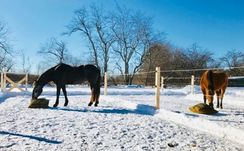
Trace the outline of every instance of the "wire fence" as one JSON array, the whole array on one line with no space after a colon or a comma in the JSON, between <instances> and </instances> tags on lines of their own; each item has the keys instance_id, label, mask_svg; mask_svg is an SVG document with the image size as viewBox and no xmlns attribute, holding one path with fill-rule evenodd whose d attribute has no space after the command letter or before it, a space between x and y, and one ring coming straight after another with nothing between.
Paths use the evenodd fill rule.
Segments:
<instances>
[{"instance_id":1,"label":"wire fence","mask_svg":"<svg viewBox=\"0 0 244 151\"><path fill-rule=\"evenodd\" d=\"M164 86L167 87L182 87L190 84L192 75L194 75L195 79L195 84L199 85L201 75L207 70L222 71L226 72L229 76L229 86L244 86L244 81L243 83L244 75L244 66L240 66L238 67L233 67L213 68L189 69L171 70L161 70L160 72L162 77L164 77ZM155 72L157 71L150 71L146 72L140 72L133 74L112 74L114 73L108 74L107 80L108 78L108 86L127 85L138 85L138 87L142 86L150 86L154 87L155 85ZM128 77L132 79L129 82L124 79Z\"/></svg>"},{"instance_id":2,"label":"wire fence","mask_svg":"<svg viewBox=\"0 0 244 151\"><path fill-rule=\"evenodd\" d=\"M161 78L161 82L163 82L163 87L167 88L174 87L183 87L187 85L190 85L192 81L192 75L194 75L194 84L197 85L200 83L200 78L203 72L207 70L213 70L224 71L228 73L229 75L229 86L240 87L244 87L244 66L240 66L238 67L233 67L213 68L191 69L169 70L160 70L160 74ZM108 87L112 86L129 85L133 85L138 88L143 87L149 86L150 87L155 87L155 78L156 70L152 71L145 72L143 71L133 74L112 74L114 73L107 74L107 85ZM14 82L12 82L6 81L6 85L12 85L16 83L17 84L22 78L26 76L26 74L7 73L5 73L8 78ZM38 79L39 75L29 74L27 74L28 76L28 80L24 83L27 84L32 85L34 81ZM103 74L101 82L101 86L104 86L104 78L105 76ZM124 79L127 77L131 78L130 79L129 83ZM1 83L1 88L2 86L2 81ZM2 77L1 80L3 80Z\"/></svg>"}]
</instances>

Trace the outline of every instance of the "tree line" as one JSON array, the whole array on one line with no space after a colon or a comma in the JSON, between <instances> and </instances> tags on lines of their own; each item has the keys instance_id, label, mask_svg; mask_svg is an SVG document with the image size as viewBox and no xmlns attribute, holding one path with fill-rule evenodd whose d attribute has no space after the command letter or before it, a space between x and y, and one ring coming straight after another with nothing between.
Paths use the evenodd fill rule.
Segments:
<instances>
[{"instance_id":1,"label":"tree line","mask_svg":"<svg viewBox=\"0 0 244 151\"><path fill-rule=\"evenodd\" d=\"M100 68L102 72L118 73L126 84L130 84L132 83L136 73L143 72L148 72L154 70L156 66L160 66L162 70L192 69L196 69L216 67L233 67L244 66L244 51L230 50L220 58L214 58L213 53L197 44L193 44L188 48L182 48L174 46L165 40L166 38L165 34L160 31L156 31L153 27L153 18L144 14L144 12L134 10L121 6L117 6L116 10L105 10L100 6L93 4L88 7L84 7L75 11L72 19L67 24L65 31L62 32L62 36L71 36L75 33L80 33L81 41L85 40L90 53L88 60L89 63L94 64ZM73 65L77 65L81 64L81 59L71 55L65 41L59 40L59 38L49 38L36 53L45 56L44 59L37 68L40 70L46 69L52 65L59 63L67 63ZM6 25L0 22L0 70L10 70L15 65L11 58L13 52L7 38L7 32ZM31 66L23 51L22 54L22 67L25 72L29 72ZM229 71L231 75L243 75L244 73L243 69L233 69ZM185 73L166 73L170 76L170 74L174 74L174 76L185 76ZM145 84L149 79L149 73L145 78ZM197 75L201 73L193 73ZM44 64L45 66L40 66Z\"/></svg>"}]
</instances>

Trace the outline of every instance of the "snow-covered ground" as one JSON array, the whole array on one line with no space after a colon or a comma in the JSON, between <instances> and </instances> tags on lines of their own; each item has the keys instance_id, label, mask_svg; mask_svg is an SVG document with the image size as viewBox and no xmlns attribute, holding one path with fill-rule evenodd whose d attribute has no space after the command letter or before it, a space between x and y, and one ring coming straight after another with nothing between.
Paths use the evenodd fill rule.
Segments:
<instances>
[{"instance_id":1,"label":"snow-covered ground","mask_svg":"<svg viewBox=\"0 0 244 151\"><path fill-rule=\"evenodd\" d=\"M244 150L244 88L227 88L223 103L224 109L216 109L220 111L215 115L206 115L191 113L188 108L193 105L202 102L202 96L199 87L195 86L195 95L190 94L190 86L180 89L165 89L161 91L160 104L160 110L154 110L154 88L109 88L107 97L103 95L103 88L99 107L87 107L90 97L90 89L83 87L70 87L67 89L69 101L68 107L63 107L65 97L61 96L59 107L55 108L51 107L47 109L29 109L28 106L31 95L31 89L27 92L23 93L17 92L12 92L4 95L0 93L0 150L59 150L90 150L109 150L113 151L142 150L210 150ZM49 107L54 104L56 96L55 88L45 87L42 97L50 99Z\"/></svg>"}]
</instances>

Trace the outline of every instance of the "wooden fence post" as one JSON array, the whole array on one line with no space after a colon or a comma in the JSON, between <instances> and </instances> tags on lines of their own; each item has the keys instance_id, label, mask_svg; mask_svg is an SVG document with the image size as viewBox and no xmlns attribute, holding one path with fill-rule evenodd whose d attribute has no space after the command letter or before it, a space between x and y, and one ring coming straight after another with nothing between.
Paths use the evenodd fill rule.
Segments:
<instances>
[{"instance_id":1,"label":"wooden fence post","mask_svg":"<svg viewBox=\"0 0 244 151\"><path fill-rule=\"evenodd\" d=\"M1 92L3 92L3 85L4 81L3 83L4 79L4 75L1 71Z\"/></svg>"},{"instance_id":2,"label":"wooden fence post","mask_svg":"<svg viewBox=\"0 0 244 151\"><path fill-rule=\"evenodd\" d=\"M164 89L164 78L165 77L161 76L161 89Z\"/></svg>"},{"instance_id":3,"label":"wooden fence post","mask_svg":"<svg viewBox=\"0 0 244 151\"><path fill-rule=\"evenodd\" d=\"M194 75L192 75L191 78L191 94L194 94Z\"/></svg>"},{"instance_id":4,"label":"wooden fence post","mask_svg":"<svg viewBox=\"0 0 244 151\"><path fill-rule=\"evenodd\" d=\"M6 89L6 76L7 76L5 71L4 70L3 79L3 91L7 90Z\"/></svg>"},{"instance_id":5,"label":"wooden fence post","mask_svg":"<svg viewBox=\"0 0 244 151\"><path fill-rule=\"evenodd\" d=\"M104 95L107 95L107 72L105 72L104 75Z\"/></svg>"},{"instance_id":6,"label":"wooden fence post","mask_svg":"<svg viewBox=\"0 0 244 151\"><path fill-rule=\"evenodd\" d=\"M160 67L156 67L155 80L155 88L156 86L155 91L155 108L158 109L160 108Z\"/></svg>"},{"instance_id":7,"label":"wooden fence post","mask_svg":"<svg viewBox=\"0 0 244 151\"><path fill-rule=\"evenodd\" d=\"M27 91L28 85L28 73L26 73L25 86L25 91Z\"/></svg>"}]
</instances>

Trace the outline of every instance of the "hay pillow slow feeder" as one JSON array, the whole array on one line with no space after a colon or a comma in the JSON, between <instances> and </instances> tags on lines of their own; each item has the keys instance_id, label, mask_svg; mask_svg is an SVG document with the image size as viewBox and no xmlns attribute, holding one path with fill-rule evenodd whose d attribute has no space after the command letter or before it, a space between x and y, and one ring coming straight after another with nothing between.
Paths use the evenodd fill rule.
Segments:
<instances>
[{"instance_id":1,"label":"hay pillow slow feeder","mask_svg":"<svg viewBox=\"0 0 244 151\"><path fill-rule=\"evenodd\" d=\"M31 108L48 108L49 106L48 107L49 102L50 101L44 98L40 98L38 99L32 99L28 107Z\"/></svg>"},{"instance_id":2,"label":"hay pillow slow feeder","mask_svg":"<svg viewBox=\"0 0 244 151\"><path fill-rule=\"evenodd\" d=\"M198 104L197 104L189 108L190 111L195 113L204 114L215 114L219 112L210 106L204 103L200 103Z\"/></svg>"}]
</instances>

